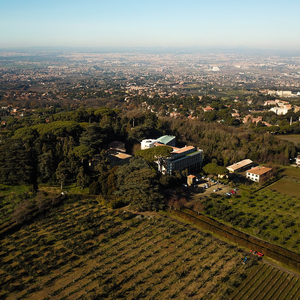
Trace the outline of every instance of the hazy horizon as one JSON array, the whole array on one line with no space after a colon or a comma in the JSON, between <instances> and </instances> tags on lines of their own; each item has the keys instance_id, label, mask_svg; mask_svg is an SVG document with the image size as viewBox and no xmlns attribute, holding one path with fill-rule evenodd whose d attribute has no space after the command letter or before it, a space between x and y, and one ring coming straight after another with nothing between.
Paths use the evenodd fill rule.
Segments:
<instances>
[{"instance_id":1,"label":"hazy horizon","mask_svg":"<svg viewBox=\"0 0 300 300\"><path fill-rule=\"evenodd\" d=\"M300 50L300 41L297 35L297 31L300 27L300 20L298 16L300 9L300 2L292 0L283 1L255 0L250 2L233 0L224 2L220 0L207 1L193 0L181 1L177 0L153 1L146 0L142 1L134 0L123 1L119 0L103 1L88 0L84 1L73 0L44 2L35 0L22 1L18 0L4 1L0 5L2 14L0 22L0 49L15 48L38 47L107 48L188 48L196 47L203 48L250 48L256 50Z\"/></svg>"}]
</instances>

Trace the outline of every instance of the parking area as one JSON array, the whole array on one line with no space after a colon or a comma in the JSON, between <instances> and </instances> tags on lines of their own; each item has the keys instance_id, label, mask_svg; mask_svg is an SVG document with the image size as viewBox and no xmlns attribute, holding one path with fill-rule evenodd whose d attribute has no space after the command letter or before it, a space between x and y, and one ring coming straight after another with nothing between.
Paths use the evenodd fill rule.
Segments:
<instances>
[{"instance_id":1,"label":"parking area","mask_svg":"<svg viewBox=\"0 0 300 300\"><path fill-rule=\"evenodd\" d=\"M203 196L208 196L212 193L223 195L227 193L231 193L233 191L234 193L238 193L238 191L236 191L231 187L230 186L215 182L205 179L201 179L192 187L190 187L191 191L192 192L196 195Z\"/></svg>"}]
</instances>

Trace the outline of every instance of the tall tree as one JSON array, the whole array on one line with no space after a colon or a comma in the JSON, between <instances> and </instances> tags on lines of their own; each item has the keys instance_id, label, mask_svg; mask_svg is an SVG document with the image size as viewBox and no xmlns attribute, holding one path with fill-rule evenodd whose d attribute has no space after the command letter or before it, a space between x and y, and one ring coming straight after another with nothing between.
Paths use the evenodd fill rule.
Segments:
<instances>
[{"instance_id":1,"label":"tall tree","mask_svg":"<svg viewBox=\"0 0 300 300\"><path fill-rule=\"evenodd\" d=\"M4 184L14 185L25 184L35 184L35 178L34 173L36 168L35 164L35 160L30 150L32 149L26 150L24 143L20 140L16 140L10 139L0 146L0 182Z\"/></svg>"},{"instance_id":2,"label":"tall tree","mask_svg":"<svg viewBox=\"0 0 300 300\"><path fill-rule=\"evenodd\" d=\"M76 179L77 177L77 183L76 181L77 186L81 186L79 187L84 188L88 186L90 181L89 178L89 176L85 173L84 168L85 167L81 166L78 173Z\"/></svg>"},{"instance_id":3,"label":"tall tree","mask_svg":"<svg viewBox=\"0 0 300 300\"><path fill-rule=\"evenodd\" d=\"M143 159L139 158L132 158L129 164L119 167L117 171L118 185L118 189L116 192L116 194L122 197L124 202L130 203L131 208L140 211L153 210L157 210L163 208L164 204L162 195L159 189L156 172L153 171Z\"/></svg>"},{"instance_id":4,"label":"tall tree","mask_svg":"<svg viewBox=\"0 0 300 300\"><path fill-rule=\"evenodd\" d=\"M68 167L69 167L66 161L63 161L59 163L55 173L56 175L57 180L60 182L61 186L61 191L63 188L63 186L66 182L68 175Z\"/></svg>"}]
</instances>

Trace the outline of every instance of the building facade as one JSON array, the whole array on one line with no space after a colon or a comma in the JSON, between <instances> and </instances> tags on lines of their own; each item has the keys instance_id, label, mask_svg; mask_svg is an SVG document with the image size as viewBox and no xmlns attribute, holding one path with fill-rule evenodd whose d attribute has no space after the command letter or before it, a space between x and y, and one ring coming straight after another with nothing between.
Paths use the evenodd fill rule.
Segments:
<instances>
[{"instance_id":1,"label":"building facade","mask_svg":"<svg viewBox=\"0 0 300 300\"><path fill-rule=\"evenodd\" d=\"M251 169L246 172L246 178L250 179L251 181L260 182L266 179L266 176L273 170L270 168L265 167L261 166L263 167L256 167Z\"/></svg>"},{"instance_id":2,"label":"building facade","mask_svg":"<svg viewBox=\"0 0 300 300\"><path fill-rule=\"evenodd\" d=\"M200 170L202 166L203 158L203 150L198 149L192 146L188 146L174 150L169 158L164 159L164 161L161 169L162 173L167 174L171 174L176 171L181 171L186 169L190 172L196 172Z\"/></svg>"}]
</instances>

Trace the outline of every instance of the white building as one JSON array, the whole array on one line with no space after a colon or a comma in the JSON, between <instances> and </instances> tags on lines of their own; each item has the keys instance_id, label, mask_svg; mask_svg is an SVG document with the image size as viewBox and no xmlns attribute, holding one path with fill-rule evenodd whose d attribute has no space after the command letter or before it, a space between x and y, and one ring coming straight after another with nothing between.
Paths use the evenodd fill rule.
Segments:
<instances>
[{"instance_id":1,"label":"white building","mask_svg":"<svg viewBox=\"0 0 300 300\"><path fill-rule=\"evenodd\" d=\"M291 93L293 92L289 91L281 91L269 90L268 93L269 95L283 97L294 97L297 96Z\"/></svg>"},{"instance_id":2,"label":"white building","mask_svg":"<svg viewBox=\"0 0 300 300\"><path fill-rule=\"evenodd\" d=\"M141 150L149 149L150 148L154 148L155 144L157 141L158 140L150 139L144 139L146 140L142 140L141 143Z\"/></svg>"},{"instance_id":3,"label":"white building","mask_svg":"<svg viewBox=\"0 0 300 300\"><path fill-rule=\"evenodd\" d=\"M265 167L261 166L263 167L255 167L251 169L246 172L246 178L247 178L253 181L258 182L262 181L266 176L268 173L272 171L272 169L270 168Z\"/></svg>"},{"instance_id":4,"label":"white building","mask_svg":"<svg viewBox=\"0 0 300 300\"><path fill-rule=\"evenodd\" d=\"M272 111L276 113L278 115L283 115L287 114L287 113L289 109L285 107L274 107L269 110Z\"/></svg>"}]
</instances>

